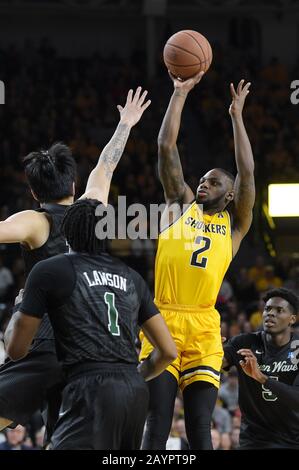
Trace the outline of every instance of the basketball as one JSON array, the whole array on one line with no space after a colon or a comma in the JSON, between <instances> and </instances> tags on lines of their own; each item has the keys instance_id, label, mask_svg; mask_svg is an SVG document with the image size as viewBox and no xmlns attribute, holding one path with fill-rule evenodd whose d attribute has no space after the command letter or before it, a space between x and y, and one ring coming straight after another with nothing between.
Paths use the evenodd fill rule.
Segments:
<instances>
[{"instance_id":1,"label":"basketball","mask_svg":"<svg viewBox=\"0 0 299 470\"><path fill-rule=\"evenodd\" d=\"M164 47L163 56L166 67L176 78L187 79L192 77L201 71L206 72L210 67L212 60L212 49L208 40L201 33L191 30L183 30L176 33L170 37Z\"/></svg>"}]
</instances>

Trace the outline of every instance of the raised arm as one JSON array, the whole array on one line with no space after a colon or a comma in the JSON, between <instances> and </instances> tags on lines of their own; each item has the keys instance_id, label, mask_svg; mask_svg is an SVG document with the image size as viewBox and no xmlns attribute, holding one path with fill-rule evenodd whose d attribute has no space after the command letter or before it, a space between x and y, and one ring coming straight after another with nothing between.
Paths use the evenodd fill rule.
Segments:
<instances>
[{"instance_id":1,"label":"raised arm","mask_svg":"<svg viewBox=\"0 0 299 470\"><path fill-rule=\"evenodd\" d=\"M142 89L139 86L133 95L133 90L129 90L126 103L124 107L118 105L117 107L120 113L120 120L114 134L109 142L102 151L98 163L89 176L85 192L80 198L90 198L97 199L107 205L111 181L113 173L122 155L132 128L136 124L138 123L143 113L152 102L149 100L145 101L147 90L141 94Z\"/></svg>"},{"instance_id":2,"label":"raised arm","mask_svg":"<svg viewBox=\"0 0 299 470\"><path fill-rule=\"evenodd\" d=\"M230 86L232 101L229 111L231 116L233 129L235 150L235 155L237 170L237 175L234 189L235 193L234 197L233 222L233 254L236 254L242 240L248 231L252 222L252 214L255 198L254 165L253 155L250 142L243 122L242 113L246 97L249 92L250 83L244 84L244 79L239 82L236 92L233 83Z\"/></svg>"},{"instance_id":3,"label":"raised arm","mask_svg":"<svg viewBox=\"0 0 299 470\"><path fill-rule=\"evenodd\" d=\"M195 198L191 190L185 182L177 146L177 140L180 127L182 111L188 94L201 79L203 75L202 71L194 77L185 81L181 81L171 76L174 84L174 90L161 126L158 138L158 167L160 180L163 186L166 201L167 205L175 202L184 203L189 203Z\"/></svg>"}]
</instances>

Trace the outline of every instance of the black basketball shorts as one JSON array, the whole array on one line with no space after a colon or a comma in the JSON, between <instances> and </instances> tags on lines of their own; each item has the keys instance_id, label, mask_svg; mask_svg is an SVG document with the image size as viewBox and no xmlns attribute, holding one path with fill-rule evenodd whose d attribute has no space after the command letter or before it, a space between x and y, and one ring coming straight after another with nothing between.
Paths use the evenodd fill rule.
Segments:
<instances>
[{"instance_id":1,"label":"black basketball shorts","mask_svg":"<svg viewBox=\"0 0 299 470\"><path fill-rule=\"evenodd\" d=\"M135 366L120 365L116 366L109 365L100 369L85 371L77 377L73 377L63 391L62 405L60 411L58 420L51 441L50 449L57 450L131 450L140 448L148 406L149 396L148 388L144 380L137 371Z\"/></svg>"},{"instance_id":2,"label":"black basketball shorts","mask_svg":"<svg viewBox=\"0 0 299 470\"><path fill-rule=\"evenodd\" d=\"M10 360L0 367L0 417L8 419L12 421L16 424L26 424L34 413L42 408L52 387L56 388L62 383L63 377L62 368L57 359L54 340L37 340L34 344L27 356L19 361L14 362Z\"/></svg>"}]
</instances>

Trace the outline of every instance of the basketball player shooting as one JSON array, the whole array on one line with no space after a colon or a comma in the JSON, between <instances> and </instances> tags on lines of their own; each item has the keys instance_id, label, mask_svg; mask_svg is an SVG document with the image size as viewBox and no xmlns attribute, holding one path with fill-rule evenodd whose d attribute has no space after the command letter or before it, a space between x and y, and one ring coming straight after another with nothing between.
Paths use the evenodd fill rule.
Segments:
<instances>
[{"instance_id":1,"label":"basketball player shooting","mask_svg":"<svg viewBox=\"0 0 299 470\"><path fill-rule=\"evenodd\" d=\"M230 85L232 101L229 111L232 121L237 171L236 178L224 169L215 168L202 175L195 196L184 180L177 144L182 111L188 94L201 79L203 71L190 79L182 81L172 77L174 90L159 133L158 142L158 160L159 176L163 186L167 205L161 219L161 229L156 260L155 289L155 302L162 314L177 345L178 357L159 377L149 382L150 392L150 404L143 449L165 449L171 425L175 398L179 386L183 393L187 436L191 449L212 449L210 430L212 413L216 402L223 352L220 330L220 317L215 308L216 299L225 274L252 222L252 211L255 199L254 162L250 143L243 123L242 112L250 85L242 79L235 90L234 84ZM147 357L151 349L147 339L142 340L141 360ZM184 235L177 240L173 235L179 224Z\"/></svg>"}]
</instances>

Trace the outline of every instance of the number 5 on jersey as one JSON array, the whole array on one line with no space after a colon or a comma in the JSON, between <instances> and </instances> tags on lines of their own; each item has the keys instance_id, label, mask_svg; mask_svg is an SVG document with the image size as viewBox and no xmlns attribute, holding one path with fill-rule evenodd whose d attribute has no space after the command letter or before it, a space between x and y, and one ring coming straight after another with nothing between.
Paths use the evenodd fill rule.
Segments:
<instances>
[{"instance_id":1,"label":"number 5 on jersey","mask_svg":"<svg viewBox=\"0 0 299 470\"><path fill-rule=\"evenodd\" d=\"M277 396L272 393L274 392L272 392L263 385L262 386L262 396L265 401L275 401L277 400ZM277 376L269 376L269 378L273 379L278 381L279 380Z\"/></svg>"},{"instance_id":2,"label":"number 5 on jersey","mask_svg":"<svg viewBox=\"0 0 299 470\"><path fill-rule=\"evenodd\" d=\"M197 236L195 240L195 244L203 245L198 249L193 252L192 255L190 264L193 266L201 268L206 268L208 260L208 258L206 257L202 257L200 261L198 260L198 256L206 251L210 249L211 244L211 240L209 238L202 236Z\"/></svg>"},{"instance_id":3,"label":"number 5 on jersey","mask_svg":"<svg viewBox=\"0 0 299 470\"><path fill-rule=\"evenodd\" d=\"M115 294L110 292L105 292L104 298L105 302L108 307L108 328L110 333L114 336L120 336L120 329L118 323L118 312L115 305Z\"/></svg>"}]
</instances>

